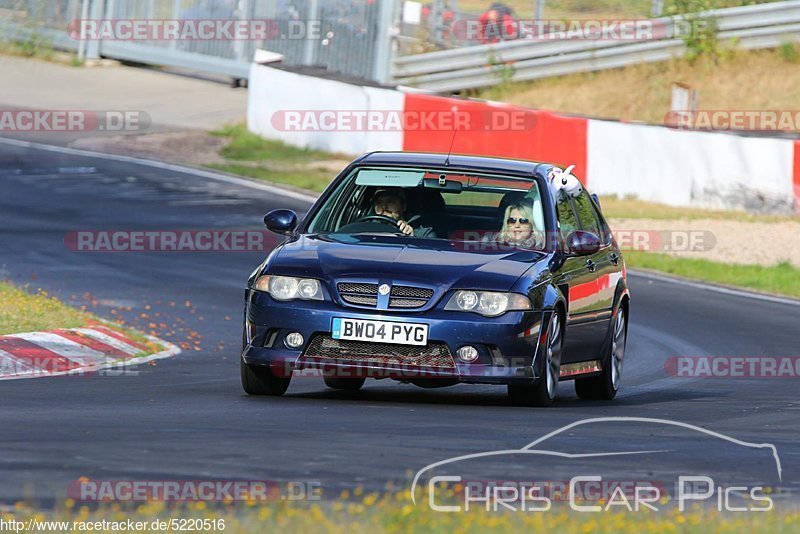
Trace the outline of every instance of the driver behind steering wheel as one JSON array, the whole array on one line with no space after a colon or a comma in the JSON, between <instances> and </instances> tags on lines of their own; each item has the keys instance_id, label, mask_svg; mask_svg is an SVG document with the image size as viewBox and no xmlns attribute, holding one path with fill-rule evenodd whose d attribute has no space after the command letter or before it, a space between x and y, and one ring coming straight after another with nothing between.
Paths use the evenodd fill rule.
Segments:
<instances>
[{"instance_id":1,"label":"driver behind steering wheel","mask_svg":"<svg viewBox=\"0 0 800 534\"><path fill-rule=\"evenodd\" d=\"M388 189L381 189L376 192L373 198L373 210L375 214L390 218L396 221L397 226L402 233L406 235L413 235L417 237L437 237L431 227L423 227L413 228L405 219L405 212L407 203L405 194L402 189L394 188ZM413 217L412 220L419 218Z\"/></svg>"}]
</instances>

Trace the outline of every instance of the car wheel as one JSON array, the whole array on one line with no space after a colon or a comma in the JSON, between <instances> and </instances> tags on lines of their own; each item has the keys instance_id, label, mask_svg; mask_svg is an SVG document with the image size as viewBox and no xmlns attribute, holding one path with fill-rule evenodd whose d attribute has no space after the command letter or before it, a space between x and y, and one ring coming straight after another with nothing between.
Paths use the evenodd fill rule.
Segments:
<instances>
[{"instance_id":1,"label":"car wheel","mask_svg":"<svg viewBox=\"0 0 800 534\"><path fill-rule=\"evenodd\" d=\"M285 378L275 376L272 372L269 366L257 367L248 365L240 357L241 381L244 391L250 395L264 395L281 396L286 392L290 384L291 376Z\"/></svg>"},{"instance_id":2,"label":"car wheel","mask_svg":"<svg viewBox=\"0 0 800 534\"><path fill-rule=\"evenodd\" d=\"M543 407L550 406L554 401L559 378L563 336L562 320L558 313L554 311L548 324L547 343L541 377L531 386L508 385L508 392L509 398L513 404L527 406L538 406Z\"/></svg>"},{"instance_id":3,"label":"car wheel","mask_svg":"<svg viewBox=\"0 0 800 534\"><path fill-rule=\"evenodd\" d=\"M600 375L588 378L575 380L575 389L578 396L583 399L592 400L612 400L616 395L619 389L626 346L627 326L625 309L621 305L616 314L611 335L611 341L606 355L603 361L603 369Z\"/></svg>"},{"instance_id":4,"label":"car wheel","mask_svg":"<svg viewBox=\"0 0 800 534\"><path fill-rule=\"evenodd\" d=\"M324 379L326 386L333 389L348 390L354 391L359 389L365 384L365 378L351 378L331 377L325 376Z\"/></svg>"}]
</instances>

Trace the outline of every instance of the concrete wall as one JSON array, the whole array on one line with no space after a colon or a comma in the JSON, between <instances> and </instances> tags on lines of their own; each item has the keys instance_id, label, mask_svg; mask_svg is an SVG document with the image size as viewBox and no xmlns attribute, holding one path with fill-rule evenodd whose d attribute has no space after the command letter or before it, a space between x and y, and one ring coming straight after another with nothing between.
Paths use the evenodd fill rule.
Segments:
<instances>
[{"instance_id":1,"label":"concrete wall","mask_svg":"<svg viewBox=\"0 0 800 534\"><path fill-rule=\"evenodd\" d=\"M794 141L789 140L749 137L720 133L675 130L670 128L590 120L588 126L588 180L592 191L601 194L634 195L642 199L677 206L697 206L726 209L735 208L767 212L788 212L793 210L795 201L793 182Z\"/></svg>"},{"instance_id":2,"label":"concrete wall","mask_svg":"<svg viewBox=\"0 0 800 534\"><path fill-rule=\"evenodd\" d=\"M447 152L452 142L454 153L497 156L555 163L561 166L576 165L575 172L594 193L636 197L675 206L702 207L776 213L800 212L800 142L782 139L747 137L726 133L690 131L583 118L489 102L467 100L386 89L371 88L296 74L265 66L253 64L249 84L248 129L262 136L297 146L342 153L354 156L373 150L403 150ZM323 115L345 117L356 112L369 112L376 116L414 118L397 128L367 127L315 127ZM419 115L434 112L439 118L461 112L468 121L455 135L452 128L409 127L419 123ZM507 123L508 113L520 119L513 128L492 126ZM311 121L295 128L299 115Z\"/></svg>"},{"instance_id":3,"label":"concrete wall","mask_svg":"<svg viewBox=\"0 0 800 534\"><path fill-rule=\"evenodd\" d=\"M268 139L281 140L291 145L354 155L374 150L402 150L403 129L392 131L354 131L330 130L314 131L306 126L311 122L325 120L324 112L335 111L341 116L351 111L376 110L402 112L404 104L404 94L398 91L360 86L302 75L260 65L253 64L248 85L248 103L247 122L249 130ZM294 119L301 117L301 129L293 129Z\"/></svg>"}]
</instances>

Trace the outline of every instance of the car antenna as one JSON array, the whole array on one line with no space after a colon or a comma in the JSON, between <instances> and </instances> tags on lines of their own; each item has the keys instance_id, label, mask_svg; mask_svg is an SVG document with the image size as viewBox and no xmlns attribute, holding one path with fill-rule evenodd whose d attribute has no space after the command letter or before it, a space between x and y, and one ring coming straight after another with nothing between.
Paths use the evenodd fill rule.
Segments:
<instances>
[{"instance_id":1,"label":"car antenna","mask_svg":"<svg viewBox=\"0 0 800 534\"><path fill-rule=\"evenodd\" d=\"M449 166L449 160L457 133L458 133L458 128L455 128L453 134L448 152L447 157L444 164L445 166Z\"/></svg>"}]
</instances>

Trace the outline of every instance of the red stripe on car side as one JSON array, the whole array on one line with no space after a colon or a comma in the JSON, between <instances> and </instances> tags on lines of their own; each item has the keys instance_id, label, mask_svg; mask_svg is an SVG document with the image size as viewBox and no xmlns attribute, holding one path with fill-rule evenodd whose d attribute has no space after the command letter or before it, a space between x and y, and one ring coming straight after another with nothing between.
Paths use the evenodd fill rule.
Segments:
<instances>
[{"instance_id":1,"label":"red stripe on car side","mask_svg":"<svg viewBox=\"0 0 800 534\"><path fill-rule=\"evenodd\" d=\"M570 303L585 298L593 296L600 292L609 288L610 280L610 275L604 275L597 279L592 281L570 287L569 294L569 299Z\"/></svg>"}]
</instances>

